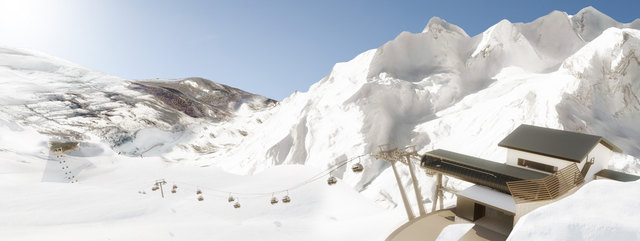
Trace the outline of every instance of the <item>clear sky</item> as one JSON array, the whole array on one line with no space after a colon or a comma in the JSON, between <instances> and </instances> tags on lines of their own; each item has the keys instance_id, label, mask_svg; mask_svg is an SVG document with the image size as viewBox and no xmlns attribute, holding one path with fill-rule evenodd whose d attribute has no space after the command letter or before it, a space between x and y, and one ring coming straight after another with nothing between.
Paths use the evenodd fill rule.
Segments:
<instances>
[{"instance_id":1,"label":"clear sky","mask_svg":"<svg viewBox=\"0 0 640 241\"><path fill-rule=\"evenodd\" d=\"M364 51L375 48L394 38L402 31L421 32L431 17L437 16L461 27L470 35L476 35L504 18L514 22L529 22L554 10L560 10L572 14L590 5L621 22L630 22L640 17L640 1L601 0L597 1L532 1L452 0L424 1L308 0L256 1L240 0L218 1L134 0L0 0L0 45L38 50L102 72L130 79L201 77L276 99L281 101L295 91L304 91L327 74L335 63L347 61Z\"/></svg>"}]
</instances>

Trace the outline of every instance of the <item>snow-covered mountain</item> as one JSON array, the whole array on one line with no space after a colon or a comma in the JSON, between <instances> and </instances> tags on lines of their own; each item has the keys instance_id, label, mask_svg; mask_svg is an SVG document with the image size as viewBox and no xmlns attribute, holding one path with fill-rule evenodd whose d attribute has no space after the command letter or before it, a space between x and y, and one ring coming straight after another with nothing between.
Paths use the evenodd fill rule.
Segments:
<instances>
[{"instance_id":1,"label":"snow-covered mountain","mask_svg":"<svg viewBox=\"0 0 640 241\"><path fill-rule=\"evenodd\" d=\"M500 162L505 161L506 152L496 144L522 123L601 135L622 148L627 155L616 155L611 168L640 173L640 83L640 20L621 24L590 6L573 15L556 11L528 23L513 23L505 19L476 36L470 36L461 28L436 17L432 18L421 33L403 32L381 47L364 52L348 62L336 64L328 75L302 93L296 92L280 103L233 88L197 78L174 80L126 80L93 71L37 52L0 47L0 127L13 132L24 126L52 138L101 144L129 156L157 157L164 161L216 168L213 172L223 176L217 168L237 174L258 176L274 166L301 164L312 170L321 171L334 164L356 156L376 152L378 146L389 143L398 146L415 145L420 153L437 148L443 148ZM401 203L393 175L387 163L365 156L359 161L366 166L364 173L356 174L345 168L333 172L349 186L385 207L394 207ZM432 178L419 174L424 203L430 203ZM102 173L94 170L79 174L99 184ZM400 171L408 188L408 170L401 166ZM446 180L452 186L464 185L454 180ZM4 152L21 149L16 146L0 150ZM11 143L0 138L0 143ZM209 177L198 180L213 180Z\"/></svg>"},{"instance_id":2,"label":"snow-covered mountain","mask_svg":"<svg viewBox=\"0 0 640 241\"><path fill-rule=\"evenodd\" d=\"M198 123L204 123L212 128L233 119L271 108L278 103L273 100L199 78L192 78L172 80L157 79L151 80L127 80L90 70L63 60L32 51L4 48L0 48L0 83L3 87L0 97L0 112L4 118L22 123L54 138L72 141L83 141L92 140L106 142L116 150L132 155L141 155L155 148L167 145L160 153L175 147L171 143L180 143L185 147L184 137L189 135ZM201 153L208 153L214 151L215 145L195 146L189 150ZM143 137L150 132L165 137L152 140Z\"/></svg>"},{"instance_id":3,"label":"snow-covered mountain","mask_svg":"<svg viewBox=\"0 0 640 241\"><path fill-rule=\"evenodd\" d=\"M354 156L375 152L378 145L390 143L400 146L416 145L421 152L444 148L501 162L505 160L506 152L496 144L517 126L523 123L597 134L605 137L620 146L629 156L617 156L612 165L616 168L636 173L640 172L640 161L632 156L640 157L640 133L636 127L639 122L640 68L636 52L640 50L639 20L626 24L617 22L589 6L575 15L556 11L528 23L512 23L505 19L476 36L470 37L461 28L436 17L432 18L421 33L404 32L379 48L364 52L349 62L336 64L330 74L315 84L305 93L295 93L271 111L271 117L241 143L242 149L229 150L220 166L228 170L243 174L253 173L274 165L285 164L304 164L322 168ZM363 158L368 170L362 175L342 170L337 174L370 197L392 206L399 202L389 167L384 161ZM429 179L422 180L424 197L430 197Z\"/></svg>"}]
</instances>

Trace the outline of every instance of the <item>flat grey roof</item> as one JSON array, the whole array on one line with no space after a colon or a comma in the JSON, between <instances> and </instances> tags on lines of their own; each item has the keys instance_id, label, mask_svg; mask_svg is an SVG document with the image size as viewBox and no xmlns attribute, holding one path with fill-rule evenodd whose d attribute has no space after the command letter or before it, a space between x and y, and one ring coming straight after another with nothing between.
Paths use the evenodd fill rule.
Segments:
<instances>
[{"instance_id":1,"label":"flat grey roof","mask_svg":"<svg viewBox=\"0 0 640 241\"><path fill-rule=\"evenodd\" d=\"M638 180L640 180L640 176L638 176L621 172L608 169L603 169L594 175L614 180L625 182L632 182Z\"/></svg>"},{"instance_id":2,"label":"flat grey roof","mask_svg":"<svg viewBox=\"0 0 640 241\"><path fill-rule=\"evenodd\" d=\"M499 146L561 159L580 163L599 142L616 153L622 151L617 147L602 137L588 134L574 132L540 127L522 124L518 127L498 144Z\"/></svg>"},{"instance_id":3,"label":"flat grey roof","mask_svg":"<svg viewBox=\"0 0 640 241\"><path fill-rule=\"evenodd\" d=\"M437 157L469 166L482 170L517 178L521 180L537 179L546 177L548 174L538 172L522 168L512 166L505 164L479 158L462 154L441 149L437 149L426 153L429 155Z\"/></svg>"}]
</instances>

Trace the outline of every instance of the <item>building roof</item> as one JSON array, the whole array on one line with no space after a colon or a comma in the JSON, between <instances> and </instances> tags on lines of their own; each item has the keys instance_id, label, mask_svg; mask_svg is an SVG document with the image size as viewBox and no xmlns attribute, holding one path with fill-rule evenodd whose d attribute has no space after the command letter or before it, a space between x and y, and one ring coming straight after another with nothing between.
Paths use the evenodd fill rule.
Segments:
<instances>
[{"instance_id":1,"label":"building roof","mask_svg":"<svg viewBox=\"0 0 640 241\"><path fill-rule=\"evenodd\" d=\"M621 149L614 145L603 137L593 135L574 132L540 127L522 124L518 127L497 145L508 148L537 154L579 163L584 159L598 143L602 143L606 147L616 152L621 152Z\"/></svg>"},{"instance_id":2,"label":"building roof","mask_svg":"<svg viewBox=\"0 0 640 241\"><path fill-rule=\"evenodd\" d=\"M633 175L621 172L608 169L603 169L594 175L609 179L625 182L631 182L635 181L640 180L640 176Z\"/></svg>"},{"instance_id":3,"label":"building roof","mask_svg":"<svg viewBox=\"0 0 640 241\"><path fill-rule=\"evenodd\" d=\"M422 167L436 171L470 182L493 188L506 193L510 193L505 182L524 180L545 178L547 174L491 161L470 156L441 149L437 149L426 153L421 163Z\"/></svg>"}]
</instances>

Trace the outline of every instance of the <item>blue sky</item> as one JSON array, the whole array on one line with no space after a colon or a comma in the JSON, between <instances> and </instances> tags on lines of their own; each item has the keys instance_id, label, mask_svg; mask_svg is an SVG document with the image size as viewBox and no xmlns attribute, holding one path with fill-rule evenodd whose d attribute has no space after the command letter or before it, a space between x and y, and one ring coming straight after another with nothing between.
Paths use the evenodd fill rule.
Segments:
<instances>
[{"instance_id":1,"label":"blue sky","mask_svg":"<svg viewBox=\"0 0 640 241\"><path fill-rule=\"evenodd\" d=\"M461 27L470 35L476 35L504 18L514 22L529 22L554 10L560 10L572 14L590 5L621 22L629 22L640 17L640 1L493 1L487 0L459 1L382 1L345 0L307 1L303 0L279 1L199 1L155 0L151 1L105 0L0 0L0 45L38 50L79 64L95 70L130 79L201 77L276 99L281 101L295 91L304 91L327 74L335 63L347 61L364 51L379 47L403 31L420 32L431 17L437 16Z\"/></svg>"}]
</instances>

